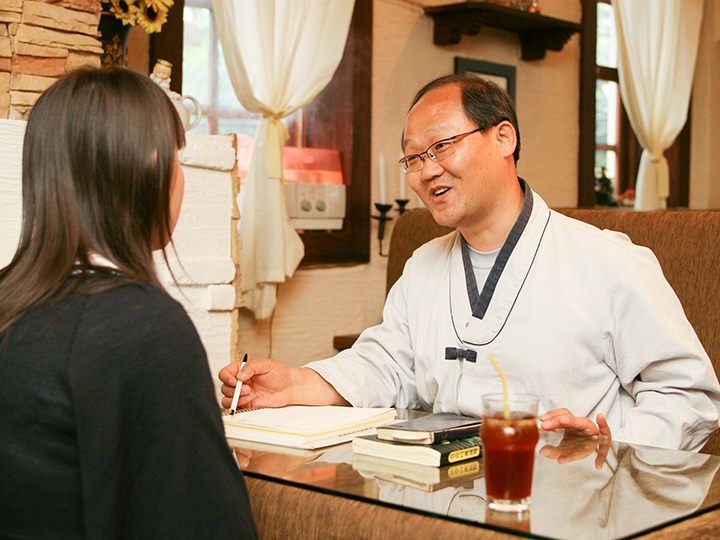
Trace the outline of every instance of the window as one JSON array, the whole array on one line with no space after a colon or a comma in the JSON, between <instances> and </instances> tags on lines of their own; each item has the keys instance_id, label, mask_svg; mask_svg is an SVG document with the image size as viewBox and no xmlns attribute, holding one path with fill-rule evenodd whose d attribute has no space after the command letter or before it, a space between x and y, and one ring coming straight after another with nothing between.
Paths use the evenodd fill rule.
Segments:
<instances>
[{"instance_id":1,"label":"window","mask_svg":"<svg viewBox=\"0 0 720 540\"><path fill-rule=\"evenodd\" d=\"M214 134L234 132L253 135L257 125L258 115L247 112L238 104L227 73L224 67L223 54L219 42L213 13L211 0L185 0L183 20L183 92L199 99L203 109L204 118L194 131Z\"/></svg>"},{"instance_id":2,"label":"window","mask_svg":"<svg viewBox=\"0 0 720 540\"><path fill-rule=\"evenodd\" d=\"M321 148L334 148L339 151L343 178L346 184L346 215L341 231L306 231L301 234L306 254L302 264L359 263L370 261L370 106L371 80L370 76L372 28L372 0L356 0L351 24L343 58L331 82L302 113L288 124L292 143ZM257 117L242 110L237 103L228 77L224 72L224 63L211 14L212 0L176 0L162 33L151 36L150 65L161 57L173 63L172 90L199 98L209 119L195 129L213 133L234 132L254 136Z\"/></svg>"},{"instance_id":3,"label":"window","mask_svg":"<svg viewBox=\"0 0 720 540\"><path fill-rule=\"evenodd\" d=\"M578 177L578 206L590 206L609 202L599 197L596 188L601 189L604 180L609 181L612 198L630 203L639 165L642 148L637 140L622 105L618 81L617 56L617 39L615 29L614 12L609 0L582 0L583 16L583 29L581 37L580 126ZM668 199L668 207L687 206L690 144L690 118L671 148L665 151L670 171L670 195Z\"/></svg>"},{"instance_id":4,"label":"window","mask_svg":"<svg viewBox=\"0 0 720 540\"><path fill-rule=\"evenodd\" d=\"M216 134L234 133L254 137L261 114L248 112L238 102L225 66L223 52L219 39L213 11L213 0L185 0L183 19L183 92L197 98L203 107L203 120L192 132ZM299 145L301 134L295 134L295 118L303 112L299 111L284 120L292 135L287 144Z\"/></svg>"},{"instance_id":5,"label":"window","mask_svg":"<svg viewBox=\"0 0 720 540\"><path fill-rule=\"evenodd\" d=\"M612 184L613 200L620 193L619 186L618 156L620 152L620 126L621 110L617 71L617 53L614 17L612 6L601 1L597 6L597 35L596 58L595 103L595 176L608 178Z\"/></svg>"}]
</instances>

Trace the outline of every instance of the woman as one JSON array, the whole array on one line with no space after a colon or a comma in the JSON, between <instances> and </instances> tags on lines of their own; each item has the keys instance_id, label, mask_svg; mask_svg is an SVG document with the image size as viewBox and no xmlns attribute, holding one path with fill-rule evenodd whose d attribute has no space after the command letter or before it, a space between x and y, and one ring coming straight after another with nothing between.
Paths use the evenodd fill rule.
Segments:
<instances>
[{"instance_id":1,"label":"woman","mask_svg":"<svg viewBox=\"0 0 720 540\"><path fill-rule=\"evenodd\" d=\"M120 68L105 70L83 69L64 76L41 96L27 120L23 154L23 223L19 246L11 263L0 271L0 538L254 538L244 482L225 439L204 350L187 313L162 288L154 269L152 251L167 246L181 207L184 180L176 151L184 145L184 131L175 109L162 90L145 76Z\"/></svg>"}]
</instances>

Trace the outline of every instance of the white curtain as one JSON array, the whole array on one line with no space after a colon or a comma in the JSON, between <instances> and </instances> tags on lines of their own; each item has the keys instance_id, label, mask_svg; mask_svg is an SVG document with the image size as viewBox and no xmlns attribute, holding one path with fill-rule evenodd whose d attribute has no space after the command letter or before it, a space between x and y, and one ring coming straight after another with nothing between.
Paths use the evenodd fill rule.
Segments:
<instances>
[{"instance_id":1,"label":"white curtain","mask_svg":"<svg viewBox=\"0 0 720 540\"><path fill-rule=\"evenodd\" d=\"M698 46L703 5L703 0L613 0L618 40L618 66L621 97L634 131L643 149L636 184L635 208L639 210L661 209L666 207L669 190L669 173L667 161L663 153L674 141L686 122Z\"/></svg>"},{"instance_id":2,"label":"white curtain","mask_svg":"<svg viewBox=\"0 0 720 540\"><path fill-rule=\"evenodd\" d=\"M227 68L237 97L244 109L263 114L257 133L246 182L240 193L240 260L242 305L252 310L258 319L269 317L275 309L277 285L292 276L304 254L304 247L298 235L289 224L282 181L282 147L289 134L281 119L309 103L330 81L342 57L355 0L214 0L214 10Z\"/></svg>"}]
</instances>

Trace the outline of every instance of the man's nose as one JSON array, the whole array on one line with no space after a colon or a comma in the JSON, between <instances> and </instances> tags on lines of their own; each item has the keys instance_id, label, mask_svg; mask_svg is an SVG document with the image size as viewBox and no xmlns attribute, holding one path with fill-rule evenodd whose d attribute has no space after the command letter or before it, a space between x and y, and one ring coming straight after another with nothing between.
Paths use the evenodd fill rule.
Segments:
<instances>
[{"instance_id":1,"label":"man's nose","mask_svg":"<svg viewBox=\"0 0 720 540\"><path fill-rule=\"evenodd\" d=\"M440 163L432 160L426 156L422 163L422 168L420 172L421 178L424 181L428 181L438 176L442 173L444 169Z\"/></svg>"}]
</instances>

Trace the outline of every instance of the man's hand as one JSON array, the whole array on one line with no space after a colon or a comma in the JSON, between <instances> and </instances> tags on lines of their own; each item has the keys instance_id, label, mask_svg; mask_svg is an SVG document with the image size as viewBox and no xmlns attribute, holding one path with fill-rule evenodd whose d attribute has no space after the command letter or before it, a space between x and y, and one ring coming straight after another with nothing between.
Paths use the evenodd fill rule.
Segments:
<instances>
[{"instance_id":1,"label":"man's hand","mask_svg":"<svg viewBox=\"0 0 720 540\"><path fill-rule=\"evenodd\" d=\"M598 452L595 459L595 466L597 470L601 469L606 460L611 445L609 439L602 437L564 437L558 446L548 445L543 446L539 454L549 459L555 460L559 464L563 464L584 459L594 451Z\"/></svg>"},{"instance_id":2,"label":"man's hand","mask_svg":"<svg viewBox=\"0 0 720 540\"><path fill-rule=\"evenodd\" d=\"M244 369L239 371L239 361L222 368L218 375L222 383L221 389L223 396L222 405L225 409L230 407L235 388L239 379L243 384L238 404L240 408L281 407L292 404L305 405L350 405L325 379L309 368L290 367L272 358L255 358L248 361Z\"/></svg>"},{"instance_id":3,"label":"man's hand","mask_svg":"<svg viewBox=\"0 0 720 540\"><path fill-rule=\"evenodd\" d=\"M574 416L567 408L557 408L547 412L540 417L541 423L540 428L546 431L553 431L564 430L566 434L571 434L581 436L594 436L611 439L611 432L608 424L603 414L598 414L596 418L597 424L587 417L580 417Z\"/></svg>"},{"instance_id":4,"label":"man's hand","mask_svg":"<svg viewBox=\"0 0 720 540\"><path fill-rule=\"evenodd\" d=\"M242 371L238 371L241 363L235 362L221 369L218 376L222 383L221 390L224 396L222 400L222 405L225 409L230 407L235 388L239 379L243 383L239 403L239 408L272 407L281 407L290 404L290 393L292 381L291 368L274 359L266 358L256 358L250 360Z\"/></svg>"},{"instance_id":5,"label":"man's hand","mask_svg":"<svg viewBox=\"0 0 720 540\"><path fill-rule=\"evenodd\" d=\"M594 451L598 451L594 466L599 469L603 466L610 448L611 438L611 431L603 413L598 414L596 418L597 424L585 417L576 417L567 408L559 408L549 411L540 417L541 423L540 428L546 431L553 431L564 430L565 434L559 446L546 445L541 449L540 454L548 458L553 459L560 463L566 463L585 458Z\"/></svg>"}]
</instances>

